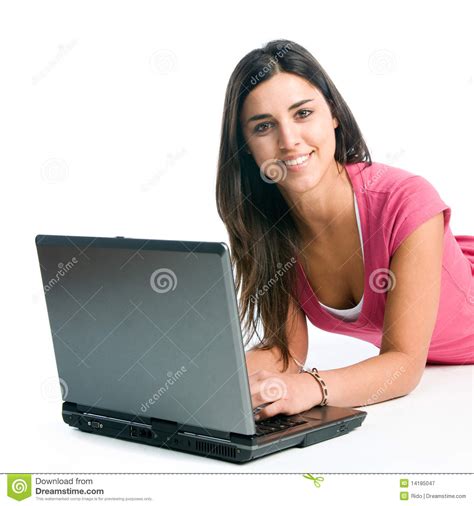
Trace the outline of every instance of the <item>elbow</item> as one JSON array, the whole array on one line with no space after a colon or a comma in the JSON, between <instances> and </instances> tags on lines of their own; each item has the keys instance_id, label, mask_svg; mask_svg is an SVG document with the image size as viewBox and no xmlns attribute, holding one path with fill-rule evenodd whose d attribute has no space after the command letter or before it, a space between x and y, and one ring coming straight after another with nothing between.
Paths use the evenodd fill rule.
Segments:
<instances>
[{"instance_id":1,"label":"elbow","mask_svg":"<svg viewBox=\"0 0 474 506\"><path fill-rule=\"evenodd\" d=\"M410 394L411 393L417 388L420 383L423 374L423 370L422 372L412 377L408 382L406 390L406 394Z\"/></svg>"},{"instance_id":2,"label":"elbow","mask_svg":"<svg viewBox=\"0 0 474 506\"><path fill-rule=\"evenodd\" d=\"M425 369L426 361L420 362L407 354L403 353L403 358L397 369L398 374L401 379L402 391L406 395L414 391L420 383L422 377Z\"/></svg>"}]
</instances>

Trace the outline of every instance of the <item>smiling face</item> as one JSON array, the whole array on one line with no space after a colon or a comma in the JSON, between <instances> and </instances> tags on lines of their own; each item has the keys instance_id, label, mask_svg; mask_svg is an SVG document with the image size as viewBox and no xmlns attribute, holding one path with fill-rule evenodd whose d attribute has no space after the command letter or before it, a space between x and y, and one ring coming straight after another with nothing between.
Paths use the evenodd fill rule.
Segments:
<instances>
[{"instance_id":1,"label":"smiling face","mask_svg":"<svg viewBox=\"0 0 474 506\"><path fill-rule=\"evenodd\" d=\"M329 107L322 93L313 85L302 77L289 73L283 72L277 74L255 87L245 99L240 117L244 138L253 157L263 173L283 188L290 191L304 192L316 185L331 166L335 166L335 154L336 142L334 129L338 126L337 118L333 118ZM296 158L296 163L289 160ZM307 159L300 157L310 155ZM275 159L282 161L274 163Z\"/></svg>"}]
</instances>

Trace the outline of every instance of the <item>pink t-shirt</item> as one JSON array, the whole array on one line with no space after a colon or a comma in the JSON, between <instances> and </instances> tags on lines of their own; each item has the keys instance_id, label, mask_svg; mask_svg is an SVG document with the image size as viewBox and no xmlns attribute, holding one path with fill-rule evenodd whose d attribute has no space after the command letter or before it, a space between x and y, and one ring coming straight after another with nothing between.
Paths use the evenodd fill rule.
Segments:
<instances>
[{"instance_id":1,"label":"pink t-shirt","mask_svg":"<svg viewBox=\"0 0 474 506\"><path fill-rule=\"evenodd\" d=\"M387 289L383 289L383 279L390 281L386 271L390 266L390 259L402 241L420 225L438 213L444 210L444 244L440 301L436 323L432 336L427 359L427 363L464 364L474 364L474 236L460 235L454 237L449 225L452 210L443 201L434 187L423 177L398 168L375 162L369 167L364 162L345 165L352 184L359 211L364 254L365 271L364 298L361 313L356 321L350 322L342 320L321 307L304 272L301 262L297 260L298 283L297 288L300 305L312 324L326 331L355 337L373 344L380 349Z\"/></svg>"}]
</instances>

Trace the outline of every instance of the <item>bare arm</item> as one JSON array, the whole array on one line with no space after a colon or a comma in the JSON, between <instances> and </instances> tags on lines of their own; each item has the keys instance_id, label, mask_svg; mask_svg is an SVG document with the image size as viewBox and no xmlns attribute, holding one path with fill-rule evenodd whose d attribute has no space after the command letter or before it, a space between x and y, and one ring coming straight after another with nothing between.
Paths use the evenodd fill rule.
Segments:
<instances>
[{"instance_id":1,"label":"bare arm","mask_svg":"<svg viewBox=\"0 0 474 506\"><path fill-rule=\"evenodd\" d=\"M442 212L420 226L404 240L392 257L390 269L395 281L387 296L384 319L382 342L379 355L344 368L320 371L320 375L326 383L328 391L328 405L354 407L377 403L409 394L419 383L424 370L438 311L441 282L443 243L443 217ZM286 394L260 410L260 418L268 418L280 413L291 414L303 411L320 403L322 399L320 386L310 374L295 374L286 376ZM265 402L260 386L273 373L263 371L251 378L252 403L257 406Z\"/></svg>"},{"instance_id":2,"label":"bare arm","mask_svg":"<svg viewBox=\"0 0 474 506\"><path fill-rule=\"evenodd\" d=\"M306 317L303 311L290 300L288 315L286 323L286 334L290 351L300 363L304 364L307 356L308 348L308 333ZM248 376L259 370L265 370L280 373L284 372L289 373L299 373L299 368L295 362L291 358L287 369L283 371L283 362L280 351L275 347L269 350L259 350L254 348L246 352L246 357Z\"/></svg>"},{"instance_id":3,"label":"bare arm","mask_svg":"<svg viewBox=\"0 0 474 506\"><path fill-rule=\"evenodd\" d=\"M395 283L393 289L388 293L385 311L382 343L379 356L374 357L344 368L323 371L319 372L328 387L328 404L335 406L360 406L379 402L409 394L416 387L423 375L432 334L435 326L439 303L443 246L443 235L444 227L442 212L421 225L405 239L393 256L390 267ZM315 403L319 403L322 398L318 384L313 389Z\"/></svg>"},{"instance_id":4,"label":"bare arm","mask_svg":"<svg viewBox=\"0 0 474 506\"><path fill-rule=\"evenodd\" d=\"M320 371L320 375L325 382L328 389L328 405L343 407L353 407L362 406L385 401L394 398L406 395L415 387L411 366L410 357L403 353L394 351L390 351L344 368ZM313 390L316 390L314 404L320 404L322 397L319 385L314 380Z\"/></svg>"}]
</instances>

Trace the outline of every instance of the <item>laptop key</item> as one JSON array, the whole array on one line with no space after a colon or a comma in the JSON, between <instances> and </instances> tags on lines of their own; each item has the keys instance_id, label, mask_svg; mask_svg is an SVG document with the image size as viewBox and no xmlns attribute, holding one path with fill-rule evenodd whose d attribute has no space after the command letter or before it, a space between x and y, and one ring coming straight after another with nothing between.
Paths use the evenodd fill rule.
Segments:
<instances>
[{"instance_id":1,"label":"laptop key","mask_svg":"<svg viewBox=\"0 0 474 506\"><path fill-rule=\"evenodd\" d=\"M257 435L265 435L271 433L272 431L268 429L262 428L257 427L256 432Z\"/></svg>"},{"instance_id":2,"label":"laptop key","mask_svg":"<svg viewBox=\"0 0 474 506\"><path fill-rule=\"evenodd\" d=\"M267 433L269 433L278 431L278 428L276 427L269 426L265 426L265 431L266 429Z\"/></svg>"},{"instance_id":3,"label":"laptop key","mask_svg":"<svg viewBox=\"0 0 474 506\"><path fill-rule=\"evenodd\" d=\"M263 425L266 427L274 428L284 430L282 429L288 428L288 425L279 423L271 422L263 422Z\"/></svg>"}]
</instances>

